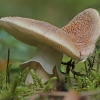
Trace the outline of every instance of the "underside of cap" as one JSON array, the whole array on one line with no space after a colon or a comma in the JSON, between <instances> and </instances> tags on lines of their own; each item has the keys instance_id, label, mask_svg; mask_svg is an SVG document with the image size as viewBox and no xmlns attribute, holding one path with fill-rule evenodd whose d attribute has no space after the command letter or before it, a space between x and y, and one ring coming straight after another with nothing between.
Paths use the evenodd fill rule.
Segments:
<instances>
[{"instance_id":1,"label":"underside of cap","mask_svg":"<svg viewBox=\"0 0 100 100\"><path fill-rule=\"evenodd\" d=\"M50 46L67 55L73 59L75 60L79 60L80 56L80 54L78 50L71 39L70 38L63 30L58 28L53 25L50 24L46 22L36 20L27 18L17 17L5 17L0 19L0 24L6 31L17 39L27 44L37 46L38 43L41 42L46 44Z\"/></svg>"},{"instance_id":2,"label":"underside of cap","mask_svg":"<svg viewBox=\"0 0 100 100\"><path fill-rule=\"evenodd\" d=\"M96 41L97 41L100 35L100 22L99 13L94 9L90 8L88 9L87 9L80 13L71 20L67 25L62 28L71 39L78 49L81 55L80 60L84 60L83 61L87 59L85 58L88 58L93 52L95 48Z\"/></svg>"}]
</instances>

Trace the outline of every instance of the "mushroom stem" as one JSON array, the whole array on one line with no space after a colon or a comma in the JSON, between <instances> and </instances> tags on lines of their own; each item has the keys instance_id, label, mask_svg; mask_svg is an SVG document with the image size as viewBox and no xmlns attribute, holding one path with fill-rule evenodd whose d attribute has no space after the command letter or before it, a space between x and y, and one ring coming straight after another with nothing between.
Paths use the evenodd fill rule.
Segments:
<instances>
[{"instance_id":1,"label":"mushroom stem","mask_svg":"<svg viewBox=\"0 0 100 100\"><path fill-rule=\"evenodd\" d=\"M41 43L39 43L35 54L33 58L30 60L20 64L20 67L23 68L29 67L29 69L34 69L34 70L39 78L41 78L42 82L44 82L48 81L51 77L56 76L58 76L56 75L61 73L59 71L63 55L62 53L51 47L45 44ZM33 80L31 75L30 72L27 74L27 77L25 83L27 84L34 83L34 80ZM60 76L62 75L57 75Z\"/></svg>"},{"instance_id":2,"label":"mushroom stem","mask_svg":"<svg viewBox=\"0 0 100 100\"><path fill-rule=\"evenodd\" d=\"M57 75L56 72L55 72L52 74L48 74L43 68L40 64L40 63L33 61L29 67L29 69L34 69L34 70L36 74L42 81L44 83L50 79L52 77ZM31 75L30 71L29 71L26 78L25 83L25 84L29 84L32 83L33 85L34 81ZM55 70L55 68L53 69Z\"/></svg>"}]
</instances>

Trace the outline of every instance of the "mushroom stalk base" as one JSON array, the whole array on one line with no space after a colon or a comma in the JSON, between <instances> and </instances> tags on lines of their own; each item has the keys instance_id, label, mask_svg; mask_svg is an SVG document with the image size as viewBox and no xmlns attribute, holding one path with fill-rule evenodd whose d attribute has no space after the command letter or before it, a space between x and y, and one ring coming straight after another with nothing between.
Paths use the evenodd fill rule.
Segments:
<instances>
[{"instance_id":1,"label":"mushroom stalk base","mask_svg":"<svg viewBox=\"0 0 100 100\"><path fill-rule=\"evenodd\" d=\"M40 43L37 48L36 52L33 58L30 60L20 64L20 67L23 68L29 67L29 69L34 69L34 70L39 78L41 78L42 82L44 82L48 81L51 77L56 76L61 77L61 78L58 79L62 80L62 74L61 74L59 70L60 70L60 67L63 55L62 53L51 47L42 43ZM27 75L25 83L27 84L34 83L34 79L33 81L31 74L30 73L30 71Z\"/></svg>"}]
</instances>

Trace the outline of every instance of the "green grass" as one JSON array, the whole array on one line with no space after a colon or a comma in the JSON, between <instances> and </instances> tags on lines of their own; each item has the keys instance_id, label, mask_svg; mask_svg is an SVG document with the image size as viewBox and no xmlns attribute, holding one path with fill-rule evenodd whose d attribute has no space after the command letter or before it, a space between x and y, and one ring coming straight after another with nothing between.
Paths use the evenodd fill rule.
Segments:
<instances>
[{"instance_id":1,"label":"green grass","mask_svg":"<svg viewBox=\"0 0 100 100\"><path fill-rule=\"evenodd\" d=\"M23 99L27 98L35 93L38 93L50 91L55 91L51 83L55 80L57 80L57 77L55 77L51 78L48 82L44 83L42 83L41 79L38 78L34 71L35 70L30 70L32 76L35 81L34 80L34 84L26 85L25 82L26 76L29 70L27 69L26 69L23 71L19 70L16 75L15 74L12 78L11 71L12 69L10 65L8 67L8 71L3 73L0 73L0 100L25 100ZM96 90L100 89L100 71L98 69L98 63L99 59L97 55L100 53L98 51L97 54L93 54L93 56L88 59L85 63L85 65L83 62L76 64L77 63L73 64L74 63L72 59L72 61L68 62L64 65L62 63L61 67L61 71L65 76L65 83L61 86L63 87L67 90L72 88L80 92L81 91L87 91ZM64 60L65 62L65 59Z\"/></svg>"},{"instance_id":2,"label":"green grass","mask_svg":"<svg viewBox=\"0 0 100 100\"><path fill-rule=\"evenodd\" d=\"M24 100L24 98L26 98L35 93L40 93L44 91L49 91L53 90L53 88L51 84L52 82L53 81L57 79L56 77L51 78L48 82L44 83L42 83L41 79L39 79L33 70L30 70L31 73L34 80L35 80L34 83L34 84L27 85L24 83L25 81L26 76L28 71L28 69L23 70L25 71L19 71L19 73L14 77L13 77L12 81L10 78L10 82L8 82L5 76L6 76L6 73L4 73L0 74L0 100Z\"/></svg>"}]
</instances>

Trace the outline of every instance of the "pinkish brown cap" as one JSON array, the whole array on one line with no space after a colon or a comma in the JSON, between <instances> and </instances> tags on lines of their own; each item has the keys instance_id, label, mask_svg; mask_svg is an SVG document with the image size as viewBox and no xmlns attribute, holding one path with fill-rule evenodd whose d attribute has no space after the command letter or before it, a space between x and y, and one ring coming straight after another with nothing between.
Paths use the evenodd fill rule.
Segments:
<instances>
[{"instance_id":1,"label":"pinkish brown cap","mask_svg":"<svg viewBox=\"0 0 100 100\"><path fill-rule=\"evenodd\" d=\"M90 9L92 8L88 9L87 9L77 15L71 22L61 29L57 28L57 27L46 22L41 21L27 18L17 17L5 17L0 19L0 24L6 31L17 39L27 44L35 46L40 42L45 43L45 44L50 46L67 55L73 59L76 60L83 60L87 58L88 58L88 56L92 54L94 50L95 46L95 44L100 34L100 24L99 13L94 9Z\"/></svg>"}]
</instances>

